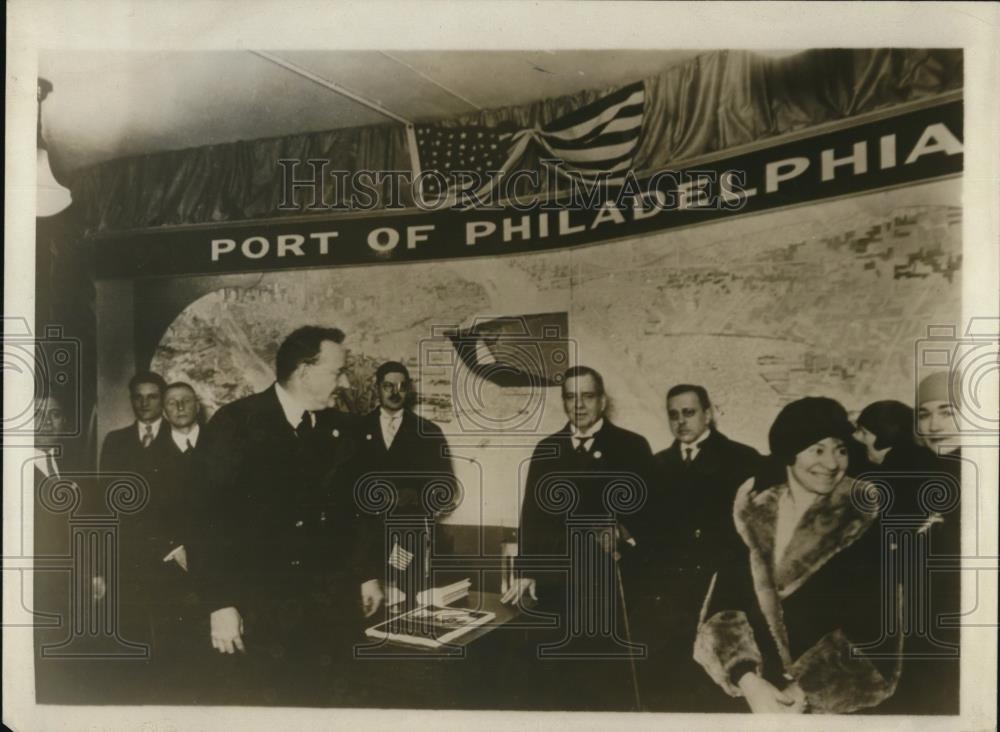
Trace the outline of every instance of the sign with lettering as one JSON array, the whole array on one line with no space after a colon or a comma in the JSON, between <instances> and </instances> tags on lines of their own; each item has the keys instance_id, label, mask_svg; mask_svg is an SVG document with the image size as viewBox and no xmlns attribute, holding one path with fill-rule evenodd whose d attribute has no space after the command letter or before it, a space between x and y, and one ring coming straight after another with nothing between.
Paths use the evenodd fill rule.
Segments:
<instances>
[{"instance_id":1,"label":"sign with lettering","mask_svg":"<svg viewBox=\"0 0 1000 732\"><path fill-rule=\"evenodd\" d=\"M917 182L960 173L963 166L963 105L960 99L833 129L817 129L802 137L677 170L664 170L640 177L629 175L616 187L577 188L555 200L507 201L496 207L455 206L433 210L384 210L362 214L321 214L293 219L227 223L208 227L169 228L95 236L99 278L129 278L396 263L553 250L589 244Z\"/></svg>"}]
</instances>

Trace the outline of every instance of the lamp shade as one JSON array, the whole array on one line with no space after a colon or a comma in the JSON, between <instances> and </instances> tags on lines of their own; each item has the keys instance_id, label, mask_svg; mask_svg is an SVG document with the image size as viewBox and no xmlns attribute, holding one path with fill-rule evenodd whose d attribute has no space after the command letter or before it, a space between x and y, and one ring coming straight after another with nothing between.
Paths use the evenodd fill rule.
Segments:
<instances>
[{"instance_id":1,"label":"lamp shade","mask_svg":"<svg viewBox=\"0 0 1000 732\"><path fill-rule=\"evenodd\" d=\"M72 201L71 192L57 181L52 172L43 134L42 113L42 104L44 100L53 89L53 85L46 79L38 78L37 91L38 114L37 123L37 164L36 217L41 218L56 215L69 206Z\"/></svg>"},{"instance_id":2,"label":"lamp shade","mask_svg":"<svg viewBox=\"0 0 1000 732\"><path fill-rule=\"evenodd\" d=\"M36 217L48 217L59 213L69 206L72 201L71 193L56 180L51 170L47 150L40 146L37 151L37 180L36 203Z\"/></svg>"}]
</instances>

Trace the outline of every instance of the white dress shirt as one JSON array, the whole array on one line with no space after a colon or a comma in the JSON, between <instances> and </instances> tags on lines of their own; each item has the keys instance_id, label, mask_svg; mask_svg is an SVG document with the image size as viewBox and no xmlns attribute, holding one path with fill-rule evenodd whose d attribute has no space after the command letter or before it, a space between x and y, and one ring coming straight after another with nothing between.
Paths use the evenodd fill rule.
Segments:
<instances>
[{"instance_id":1,"label":"white dress shirt","mask_svg":"<svg viewBox=\"0 0 1000 732\"><path fill-rule=\"evenodd\" d=\"M580 431L574 426L572 429L572 442L574 449L578 449L578 446L582 443L584 448L588 453L591 449L596 435L603 426L604 420L605 419L601 418L586 430Z\"/></svg>"},{"instance_id":2,"label":"white dress shirt","mask_svg":"<svg viewBox=\"0 0 1000 732\"><path fill-rule=\"evenodd\" d=\"M302 420L303 413L308 412L313 427L315 427L316 419L315 413L307 408L279 384L276 381L275 386L277 396L287 421L292 426L293 430L298 428Z\"/></svg>"},{"instance_id":3,"label":"white dress shirt","mask_svg":"<svg viewBox=\"0 0 1000 732\"><path fill-rule=\"evenodd\" d=\"M689 444L685 443L681 443L681 454L682 460L689 460L692 462L696 459L705 440L709 438L711 434L711 429L707 429L694 442Z\"/></svg>"},{"instance_id":4,"label":"white dress shirt","mask_svg":"<svg viewBox=\"0 0 1000 732\"><path fill-rule=\"evenodd\" d=\"M171 428L171 437L178 448L183 454L188 448L188 444L192 448L196 447L198 438L200 433L200 426L196 423L194 423L187 434L182 433L175 429Z\"/></svg>"},{"instance_id":5,"label":"white dress shirt","mask_svg":"<svg viewBox=\"0 0 1000 732\"><path fill-rule=\"evenodd\" d=\"M146 423L137 420L136 425L137 430L140 443L141 443L146 432L147 424L151 426L152 441L155 441L157 437L163 420L162 417L156 419L153 423Z\"/></svg>"},{"instance_id":6,"label":"white dress shirt","mask_svg":"<svg viewBox=\"0 0 1000 732\"><path fill-rule=\"evenodd\" d=\"M403 419L403 409L399 410L394 413L380 407L380 425L384 443L387 449L391 447Z\"/></svg>"},{"instance_id":7,"label":"white dress shirt","mask_svg":"<svg viewBox=\"0 0 1000 732\"><path fill-rule=\"evenodd\" d=\"M34 459L36 468L42 472L45 477L59 476L59 471L54 448L40 449L34 448Z\"/></svg>"}]
</instances>

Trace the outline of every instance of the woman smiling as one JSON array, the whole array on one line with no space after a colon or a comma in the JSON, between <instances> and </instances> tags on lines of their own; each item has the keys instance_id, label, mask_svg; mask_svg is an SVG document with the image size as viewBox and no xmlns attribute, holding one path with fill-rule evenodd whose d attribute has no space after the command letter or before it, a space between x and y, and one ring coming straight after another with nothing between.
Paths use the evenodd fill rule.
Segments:
<instances>
[{"instance_id":1,"label":"woman smiling","mask_svg":"<svg viewBox=\"0 0 1000 732\"><path fill-rule=\"evenodd\" d=\"M842 405L831 399L810 397L788 404L777 417L768 435L775 474L747 481L738 491L733 511L742 560L720 569L709 591L695 643L695 658L728 695L745 698L752 712L843 713L874 707L893 694L900 672L899 643L879 647L879 661L858 654L858 645L874 645L885 637L882 607L899 609L897 585L882 582L883 541L878 522L879 495L872 485L849 478L848 446L854 430Z\"/></svg>"}]
</instances>

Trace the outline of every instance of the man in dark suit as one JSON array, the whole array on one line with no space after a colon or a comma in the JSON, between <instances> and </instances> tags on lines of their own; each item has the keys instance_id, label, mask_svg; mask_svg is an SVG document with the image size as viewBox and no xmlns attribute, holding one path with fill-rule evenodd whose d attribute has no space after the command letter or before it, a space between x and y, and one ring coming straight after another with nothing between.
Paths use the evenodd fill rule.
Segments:
<instances>
[{"instance_id":1,"label":"man in dark suit","mask_svg":"<svg viewBox=\"0 0 1000 732\"><path fill-rule=\"evenodd\" d=\"M200 591L210 610L211 643L220 654L239 654L219 681L228 683L229 701L247 703L316 704L337 702L337 672L343 672L360 629L362 613L371 616L382 602L377 559L352 552L353 497L350 485L342 485L338 472L354 455L350 417L329 408L333 394L345 377L344 333L338 329L306 325L290 334L277 350L275 384L266 390L221 407L201 433L198 463L202 491L208 506Z\"/></svg>"},{"instance_id":2,"label":"man in dark suit","mask_svg":"<svg viewBox=\"0 0 1000 732\"><path fill-rule=\"evenodd\" d=\"M82 665L74 659L53 658L48 655L68 640L74 623L81 619L72 617L73 606L71 602L73 575L67 571L45 571L42 566L47 559L63 559L71 554L70 512L64 502L68 491L76 493L82 504L83 494L75 479L68 478L83 469L79 459L73 460L72 439L65 437L68 423L61 399L50 392L48 396L34 400L36 440L33 460L34 514L34 555L39 568L34 574L35 652L35 688L37 703L92 703L95 689L89 682L93 675L80 669ZM90 582L92 597L103 599L105 588L103 577L93 577ZM88 508L81 505L80 512L87 512Z\"/></svg>"},{"instance_id":3,"label":"man in dark suit","mask_svg":"<svg viewBox=\"0 0 1000 732\"><path fill-rule=\"evenodd\" d=\"M392 517L400 520L400 529L381 543L388 551L387 561L389 602L399 598L411 604L415 602L417 593L430 587L434 582L431 572L430 561L433 522L453 511L458 496L447 441L441 429L431 421L417 415L411 409L415 394L408 369L402 363L391 361L380 365L374 377L380 406L360 420L356 475L381 475L395 489L396 503L392 510ZM436 551L446 551L438 536Z\"/></svg>"},{"instance_id":4,"label":"man in dark suit","mask_svg":"<svg viewBox=\"0 0 1000 732\"><path fill-rule=\"evenodd\" d=\"M101 452L100 471L131 471L145 475L150 468L149 455L163 447L169 439L168 431L162 429L163 419L162 411L163 393L167 384L159 374L152 372L140 372L133 376L128 385L132 409L136 419L131 425L108 433L104 440Z\"/></svg>"},{"instance_id":5,"label":"man in dark suit","mask_svg":"<svg viewBox=\"0 0 1000 732\"><path fill-rule=\"evenodd\" d=\"M559 622L555 630L535 629L527 631L528 655L539 660L525 678L541 699L525 699L528 705L559 709L590 710L626 710L636 708L634 682L628 655L635 649L629 645L628 618L623 606L633 599L630 565L646 538L641 531L652 451L644 437L614 425L606 416L607 399L601 374L589 367L577 366L565 371L561 394L568 424L538 444L529 464L519 530L522 573L501 600L519 603L525 594L537 602L537 609L555 615ZM554 563L551 570L534 563L546 559Z\"/></svg>"},{"instance_id":6,"label":"man in dark suit","mask_svg":"<svg viewBox=\"0 0 1000 732\"><path fill-rule=\"evenodd\" d=\"M184 382L176 382L167 386L164 395L164 415L169 427L170 440L162 451L161 462L162 484L166 487L159 497L163 506L161 526L153 535L163 549L162 562L173 563L186 573L189 568L189 544L195 540L193 518L200 513L200 497L196 490L196 464L201 427L199 423L200 406L194 387Z\"/></svg>"},{"instance_id":7,"label":"man in dark suit","mask_svg":"<svg viewBox=\"0 0 1000 732\"><path fill-rule=\"evenodd\" d=\"M155 465L149 502L141 512L121 522L128 550L122 554L136 567L136 579L130 594L143 604L148 622L151 659L147 693L158 703L190 703L196 700L190 668L204 642L204 634L196 634L199 627L198 604L190 563L201 559L198 544L198 521L204 508L198 489L196 464L200 433L199 417L200 407L194 388L183 381L167 385L163 394L164 431L169 439L153 446L149 460Z\"/></svg>"},{"instance_id":8,"label":"man in dark suit","mask_svg":"<svg viewBox=\"0 0 1000 732\"><path fill-rule=\"evenodd\" d=\"M640 632L651 641L648 681L644 686L646 700L652 709L679 711L710 711L697 706L703 699L717 701L717 695L692 658L691 649L697 629L700 610L714 573L731 558L734 547L732 510L737 488L758 470L762 456L751 447L731 440L715 428L713 408L705 387L681 383L669 389L666 399L667 420L675 440L669 448L654 455L654 493L651 501L659 531L647 560L649 564Z\"/></svg>"},{"instance_id":9,"label":"man in dark suit","mask_svg":"<svg viewBox=\"0 0 1000 732\"><path fill-rule=\"evenodd\" d=\"M157 588L162 577L161 555L155 557L155 536L150 536L151 527L157 523L161 489L159 478L165 453L170 443L169 427L163 419L163 398L166 382L157 372L146 371L135 374L128 383L129 395L135 420L131 425L109 432L103 441L99 466L101 474L130 474L144 481L148 499L134 514L120 516L117 535L117 589L109 595L109 601L118 601L118 632L127 642L147 644L150 662L154 657L150 597L151 588ZM155 675L150 664L110 665L114 679L110 684L122 698L148 697ZM107 480L101 480L102 485L107 486Z\"/></svg>"}]
</instances>

